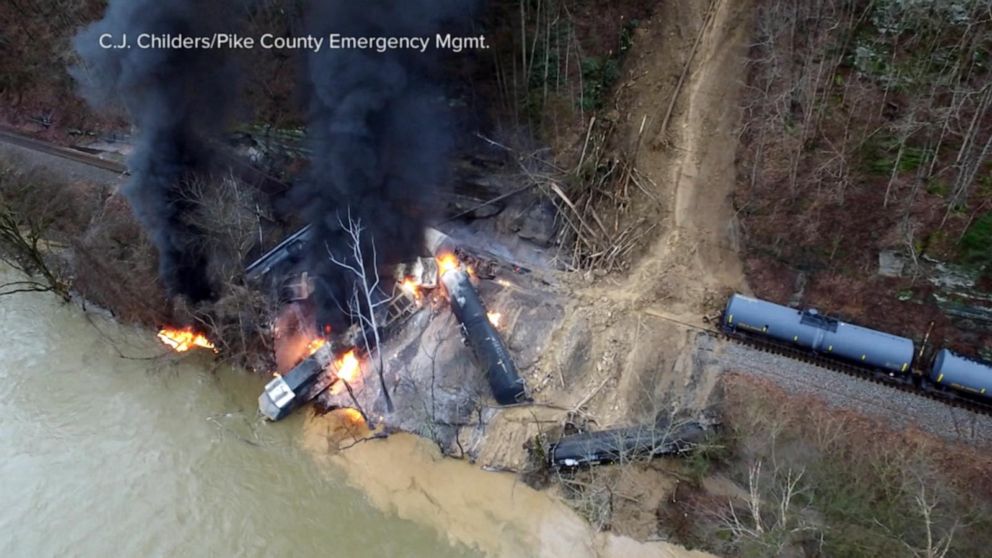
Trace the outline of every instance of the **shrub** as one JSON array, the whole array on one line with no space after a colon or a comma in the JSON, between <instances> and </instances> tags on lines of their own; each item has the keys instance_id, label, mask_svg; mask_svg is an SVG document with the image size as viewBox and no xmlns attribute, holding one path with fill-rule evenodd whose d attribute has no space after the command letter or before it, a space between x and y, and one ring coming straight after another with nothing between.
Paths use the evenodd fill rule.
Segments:
<instances>
[{"instance_id":1,"label":"shrub","mask_svg":"<svg viewBox=\"0 0 992 558\"><path fill-rule=\"evenodd\" d=\"M962 260L966 263L978 267L985 268L992 264L992 211L976 218L968 228L961 240L960 244Z\"/></svg>"}]
</instances>

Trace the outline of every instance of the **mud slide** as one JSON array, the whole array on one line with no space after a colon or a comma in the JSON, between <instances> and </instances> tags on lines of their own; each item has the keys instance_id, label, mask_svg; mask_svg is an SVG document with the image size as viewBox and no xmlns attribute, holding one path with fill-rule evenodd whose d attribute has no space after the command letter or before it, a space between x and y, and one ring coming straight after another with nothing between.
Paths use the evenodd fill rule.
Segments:
<instances>
[{"instance_id":1,"label":"mud slide","mask_svg":"<svg viewBox=\"0 0 992 558\"><path fill-rule=\"evenodd\" d=\"M573 404L605 381L604 388L586 406L601 426L649 420L659 412L675 409L699 409L706 406L717 377L713 339L697 335L705 315L720 309L728 291L748 291L738 253L736 218L731 199L735 184L735 158L740 122L739 96L744 82L744 66L752 19L750 1L714 0L710 2L661 2L656 15L639 29L618 98L629 146L637 146L635 165L654 190L636 217L656 219L658 232L626 278L608 278L575 291L580 300L565 321L556 342L566 354L558 359L559 366L573 371L573 384L561 395L566 404ZM567 351L576 344L586 345L582 351ZM583 367L576 355L593 362Z\"/></svg>"},{"instance_id":2,"label":"mud slide","mask_svg":"<svg viewBox=\"0 0 992 558\"><path fill-rule=\"evenodd\" d=\"M630 133L638 134L640 122L645 122L643 136L634 140L638 146L636 166L656 187L653 193L662 207L663 225L652 246L634 267L623 290L666 313L694 323L728 291L746 289L738 248L736 219L731 200L735 182L735 158L740 120L739 96L744 80L744 66L750 27L750 2L715 0L711 2L664 2L652 25L642 30L637 42L640 52L626 98Z\"/></svg>"},{"instance_id":3,"label":"mud slide","mask_svg":"<svg viewBox=\"0 0 992 558\"><path fill-rule=\"evenodd\" d=\"M487 423L484 436L473 438L471 427L460 434L461 445L475 450L477 465L518 469L525 464L524 444L545 427L561 423L568 409L578 409L597 428L644 423L675 409L697 410L706 406L717 376L714 339L697 334L704 314L716 308L727 291L745 288L735 233L735 217L730 198L735 182L734 164L740 116L738 98L743 83L745 54L750 27L750 3L724 0L711 3L672 1L661 2L656 15L639 29L621 86L620 119L632 145L638 145L636 166L654 189L639 216L657 221L656 234L628 277L606 277L589 284L576 278L561 313L563 318L528 369L527 384L539 406L499 410ZM440 459L430 444L407 436L396 436L385 442L374 441L357 445L332 458L376 504L412 520L437 526L452 538L496 556L699 556L671 544L635 542L657 536L657 510L671 495L673 481L655 469L631 469L616 490L644 496L635 504L613 510L612 533L596 533L562 502L526 487L508 475L485 473L466 463ZM320 456L327 446L324 421L308 421L306 438Z\"/></svg>"}]
</instances>

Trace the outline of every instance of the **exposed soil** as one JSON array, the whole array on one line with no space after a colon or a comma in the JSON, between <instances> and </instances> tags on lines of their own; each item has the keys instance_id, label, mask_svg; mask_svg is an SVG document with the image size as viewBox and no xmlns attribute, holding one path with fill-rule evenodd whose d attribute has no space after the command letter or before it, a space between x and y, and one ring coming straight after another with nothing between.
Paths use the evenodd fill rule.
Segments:
<instances>
[{"instance_id":1,"label":"exposed soil","mask_svg":"<svg viewBox=\"0 0 992 558\"><path fill-rule=\"evenodd\" d=\"M729 289L741 289L745 284L737 251L736 220L731 201L735 183L735 156L740 115L738 99L742 85L744 56L750 29L748 25L749 2L713 2L711 20L704 3L667 2L654 24L637 37L641 55L631 72L633 83L622 106L633 107L626 120L631 134L635 134L644 115L648 117L635 164L656 186L655 195L664 209L663 228L651 247L622 286L622 292L635 296L641 303L659 304L667 312L693 319L707 312L714 297L720 298ZM706 26L681 88L674 90L702 25ZM660 129L673 92L679 94L667 129Z\"/></svg>"},{"instance_id":2,"label":"exposed soil","mask_svg":"<svg viewBox=\"0 0 992 558\"><path fill-rule=\"evenodd\" d=\"M332 418L306 421L304 442L318 459L327 459L345 471L353 484L368 494L373 504L407 519L436 527L453 540L479 549L488 555L500 557L535 556L549 558L563 556L599 558L639 556L665 558L701 558L709 554L684 549L664 542L638 542L628 537L607 533L596 533L561 502L534 490L508 474L486 473L457 460L445 459L426 441L407 435L396 435L386 441L374 440L356 445L343 452L328 454L329 441L341 435L339 421Z\"/></svg>"}]
</instances>

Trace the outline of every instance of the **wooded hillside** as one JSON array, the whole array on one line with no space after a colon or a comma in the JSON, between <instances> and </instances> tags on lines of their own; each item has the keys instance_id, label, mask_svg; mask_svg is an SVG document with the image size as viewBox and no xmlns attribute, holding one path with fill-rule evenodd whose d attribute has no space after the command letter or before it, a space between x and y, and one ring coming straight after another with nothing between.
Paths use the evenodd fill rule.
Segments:
<instances>
[{"instance_id":1,"label":"wooded hillside","mask_svg":"<svg viewBox=\"0 0 992 558\"><path fill-rule=\"evenodd\" d=\"M780 299L798 298L907 333L921 333L929 319L948 322L933 306L933 285L927 279L927 258L963 266L963 270L979 276L978 288L992 285L992 177L988 160L992 146L992 83L989 66L992 43L992 3L972 0L780 0L760 3L750 61L737 205L748 248L749 280L757 293ZM877 276L879 252L887 249L905 257L906 263L900 279L882 279ZM977 330L955 338L971 344L989 332Z\"/></svg>"}]
</instances>

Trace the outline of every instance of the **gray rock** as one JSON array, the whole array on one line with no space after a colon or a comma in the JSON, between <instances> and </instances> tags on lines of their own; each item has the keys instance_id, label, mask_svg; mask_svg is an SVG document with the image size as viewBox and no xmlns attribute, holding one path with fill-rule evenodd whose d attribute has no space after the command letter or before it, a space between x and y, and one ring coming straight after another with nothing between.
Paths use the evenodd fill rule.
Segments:
<instances>
[{"instance_id":1,"label":"gray rock","mask_svg":"<svg viewBox=\"0 0 992 558\"><path fill-rule=\"evenodd\" d=\"M558 353L557 363L560 368L562 378L567 385L571 385L574 379L581 377L581 371L590 361L590 352L593 339L590 325L586 319L581 318L574 321L571 327L563 335L563 341Z\"/></svg>"},{"instance_id":2,"label":"gray rock","mask_svg":"<svg viewBox=\"0 0 992 558\"><path fill-rule=\"evenodd\" d=\"M518 369L524 370L536 364L548 346L551 335L555 327L561 320L563 312L561 307L547 303L543 303L536 305L527 305L523 307L513 325L513 330L508 341L508 345L515 358Z\"/></svg>"},{"instance_id":3,"label":"gray rock","mask_svg":"<svg viewBox=\"0 0 992 558\"><path fill-rule=\"evenodd\" d=\"M900 277L903 273L906 263L906 257L901 252L894 250L884 250L878 253L878 274L885 277Z\"/></svg>"},{"instance_id":4,"label":"gray rock","mask_svg":"<svg viewBox=\"0 0 992 558\"><path fill-rule=\"evenodd\" d=\"M543 247L551 246L555 236L555 209L546 202L540 201L535 203L521 215L521 220L517 234L522 238Z\"/></svg>"}]
</instances>

